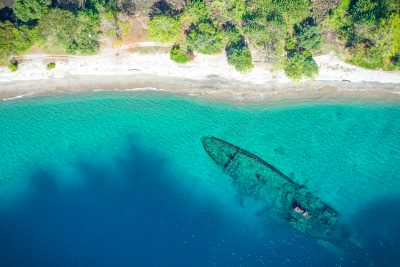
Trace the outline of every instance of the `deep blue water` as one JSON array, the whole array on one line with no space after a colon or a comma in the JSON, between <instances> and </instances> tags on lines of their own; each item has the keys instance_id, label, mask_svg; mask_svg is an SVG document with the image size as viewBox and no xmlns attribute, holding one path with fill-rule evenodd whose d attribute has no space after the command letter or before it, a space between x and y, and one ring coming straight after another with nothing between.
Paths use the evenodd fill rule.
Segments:
<instances>
[{"instance_id":1,"label":"deep blue water","mask_svg":"<svg viewBox=\"0 0 400 267\"><path fill-rule=\"evenodd\" d=\"M292 266L292 261L305 266L309 264L315 265L327 256L332 257L308 239L292 232L288 229L282 229L278 235L264 233L258 226L246 225L240 219L233 222L223 216L213 203L207 202L197 205L193 203L189 194L170 182L174 180L163 159L158 155L152 155L131 144L128 150L110 162L79 162L76 167L77 172L83 179L83 184L76 187L62 188L55 183L57 173L44 169L39 169L31 174L28 191L11 210L3 211L0 218L1 239L0 248L2 255L0 259L1 266L194 266L272 266Z\"/></svg>"},{"instance_id":2,"label":"deep blue water","mask_svg":"<svg viewBox=\"0 0 400 267\"><path fill-rule=\"evenodd\" d=\"M0 205L0 266L210 266L365 266L369 263L379 266L400 266L400 194L388 193L354 203L355 208L345 216L344 221L363 248L363 252L338 252L287 226L283 220L269 217L250 199L238 199L229 184L229 177L220 172L206 156L192 163L194 174L177 169L182 156L175 152L187 153L180 146L170 154L167 150L168 146L156 146L143 135L121 132L120 146L105 153L92 151L76 156L70 161L52 164L52 160L57 161L57 155L43 163L37 157L25 172L16 172L20 178L16 184L23 184L23 190L5 204ZM227 182L203 182L191 181L207 176L208 172ZM91 117L91 121L95 120L99 128L89 127L89 131L93 130L100 134L104 129L99 118ZM192 143L199 144L199 155L203 154L197 137ZM78 115L74 113L77 122L86 125ZM59 149L60 159L67 152ZM176 131L186 134L183 126ZM11 158L10 154L2 154L2 158ZM39 107L48 112L45 103ZM45 156L50 147L39 154ZM208 171L194 165L206 166ZM29 130L38 129L38 123ZM201 106L202 110L214 107ZM54 120L50 115L45 121ZM392 145L392 150L400 148ZM366 184L359 188L369 188ZM392 188L395 193L400 188ZM72 136L74 131L65 135ZM5 108L2 114L8 114Z\"/></svg>"}]
</instances>

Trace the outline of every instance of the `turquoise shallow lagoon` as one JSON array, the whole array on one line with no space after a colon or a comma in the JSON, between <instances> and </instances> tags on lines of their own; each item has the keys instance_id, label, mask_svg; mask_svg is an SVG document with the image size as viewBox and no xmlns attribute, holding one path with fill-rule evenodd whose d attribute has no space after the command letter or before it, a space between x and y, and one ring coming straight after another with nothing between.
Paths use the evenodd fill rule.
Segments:
<instances>
[{"instance_id":1,"label":"turquoise shallow lagoon","mask_svg":"<svg viewBox=\"0 0 400 267\"><path fill-rule=\"evenodd\" d=\"M47 97L0 102L0 266L264 266L364 266L357 255L342 255L297 232L286 225L272 220L259 204L249 199L242 199L231 185L230 178L219 169L203 150L200 138L205 135L212 135L237 145L263 158L338 210L368 254L368 261L379 262L380 266L398 266L400 259L400 205L400 104L346 103L321 103L277 104L266 106L241 106L166 95L158 93L100 92L85 94Z\"/></svg>"}]
</instances>

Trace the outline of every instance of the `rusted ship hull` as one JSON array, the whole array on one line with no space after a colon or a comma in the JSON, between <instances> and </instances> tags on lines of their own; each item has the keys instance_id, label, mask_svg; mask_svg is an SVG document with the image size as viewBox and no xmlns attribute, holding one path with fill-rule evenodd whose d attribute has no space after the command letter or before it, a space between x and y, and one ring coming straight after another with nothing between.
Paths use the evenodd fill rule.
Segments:
<instances>
[{"instance_id":1,"label":"rusted ship hull","mask_svg":"<svg viewBox=\"0 0 400 267\"><path fill-rule=\"evenodd\" d=\"M277 213L284 217L291 226L314 237L326 240L329 240L332 233L336 227L339 216L338 212L309 191L303 186L295 182L272 165L253 154L241 148L214 137L203 137L202 142L204 148L213 161L222 168L226 173L232 177L232 180L241 194L253 197L259 201L263 201Z\"/></svg>"}]
</instances>

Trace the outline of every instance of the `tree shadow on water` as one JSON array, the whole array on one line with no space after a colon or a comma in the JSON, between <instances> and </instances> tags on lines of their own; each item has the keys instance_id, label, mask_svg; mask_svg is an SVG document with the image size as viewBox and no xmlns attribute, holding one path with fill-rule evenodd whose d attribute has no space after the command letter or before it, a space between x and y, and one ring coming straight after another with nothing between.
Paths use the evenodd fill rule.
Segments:
<instances>
[{"instance_id":1,"label":"tree shadow on water","mask_svg":"<svg viewBox=\"0 0 400 267\"><path fill-rule=\"evenodd\" d=\"M200 209L195 214L185 192L174 183L175 178L159 154L153 154L131 144L126 151L108 162L98 162L80 161L74 167L73 174L79 176L80 184L59 183L60 179L77 179L71 174L67 175L46 169L36 170L31 174L27 191L16 199L12 207L0 211L0 266L150 266L173 265L179 257L178 252L187 255L180 260L179 265L191 265L187 261L196 255L194 250L188 249L184 244L184 240L190 240L192 235L200 236L196 227L190 229L189 219L205 224L217 215L212 209L205 211ZM210 227L204 235L212 237L218 229Z\"/></svg>"},{"instance_id":2,"label":"tree shadow on water","mask_svg":"<svg viewBox=\"0 0 400 267\"><path fill-rule=\"evenodd\" d=\"M105 161L81 160L73 166L73 171L67 173L49 169L34 170L30 176L27 192L15 199L13 205L0 210L0 266L170 266L314 266L333 266L333 256L302 237L297 237L278 225L270 225L274 230L259 231L257 227L227 217L215 203L193 198L188 188L175 181L186 177L176 177L173 170L168 167L168 160L160 153L137 144L133 138L122 153Z\"/></svg>"},{"instance_id":3,"label":"tree shadow on water","mask_svg":"<svg viewBox=\"0 0 400 267\"><path fill-rule=\"evenodd\" d=\"M12 205L0 210L0 266L176 266L212 266L216 264L224 266L264 266L267 258L271 266L291 266L281 264L282 256L275 251L286 247L278 248L265 237L264 233L251 231L251 226L243 225L226 217L214 203L191 198L191 192L176 181L185 177L177 177L168 165L168 160L161 154L135 144L133 138L123 152L108 160L100 162L81 160L73 166L73 171L68 172L49 169L36 170L31 173L26 192L16 198Z\"/></svg>"}]
</instances>

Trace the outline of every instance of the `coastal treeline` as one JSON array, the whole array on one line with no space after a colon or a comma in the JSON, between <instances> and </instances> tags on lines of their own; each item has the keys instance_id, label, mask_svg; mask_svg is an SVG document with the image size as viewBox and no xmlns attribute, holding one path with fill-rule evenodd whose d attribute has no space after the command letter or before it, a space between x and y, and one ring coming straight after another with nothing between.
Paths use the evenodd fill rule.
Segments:
<instances>
[{"instance_id":1,"label":"coastal treeline","mask_svg":"<svg viewBox=\"0 0 400 267\"><path fill-rule=\"evenodd\" d=\"M3 0L0 12L0 61L8 63L13 56L25 53L33 44L47 51L55 50L73 54L92 54L97 51L104 36L115 38L123 38L129 28L129 18L141 14L148 20L148 38L154 41L171 44L171 59L179 63L185 63L193 59L195 53L212 54L225 53L229 64L235 67L238 71L247 72L253 68L253 62L260 61L269 64L273 70L284 70L288 77L294 80L313 78L318 74L318 67L313 56L333 50L342 55L349 63L371 69L400 70L400 8L396 0L164 0L158 1L150 0Z\"/></svg>"}]
</instances>

